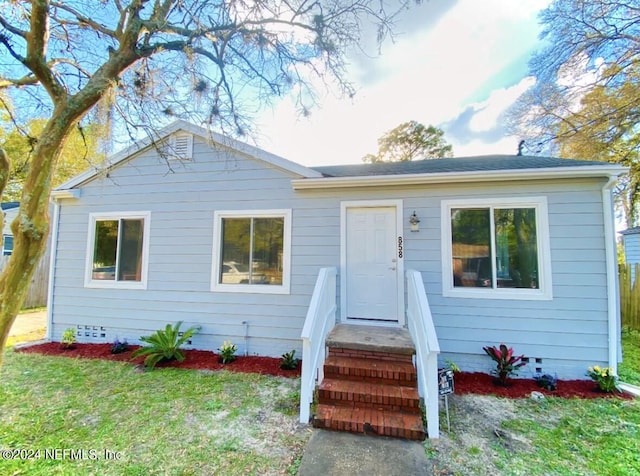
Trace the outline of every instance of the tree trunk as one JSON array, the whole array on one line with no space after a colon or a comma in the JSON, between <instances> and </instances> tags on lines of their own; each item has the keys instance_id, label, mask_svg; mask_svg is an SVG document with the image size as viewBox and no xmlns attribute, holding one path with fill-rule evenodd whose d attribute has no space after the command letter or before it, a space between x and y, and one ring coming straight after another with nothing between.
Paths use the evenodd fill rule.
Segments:
<instances>
[{"instance_id":1,"label":"tree trunk","mask_svg":"<svg viewBox=\"0 0 640 476\"><path fill-rule=\"evenodd\" d=\"M45 248L49 229L49 215L48 211L52 172L70 131L83 112L73 111L68 108L61 108L61 110L56 110L44 128L34 152L29 175L23 187L19 213L11 226L14 236L14 251L7 266L0 276L0 369L3 361L3 353L10 329L22 305L31 282L32 277Z\"/></svg>"}]
</instances>

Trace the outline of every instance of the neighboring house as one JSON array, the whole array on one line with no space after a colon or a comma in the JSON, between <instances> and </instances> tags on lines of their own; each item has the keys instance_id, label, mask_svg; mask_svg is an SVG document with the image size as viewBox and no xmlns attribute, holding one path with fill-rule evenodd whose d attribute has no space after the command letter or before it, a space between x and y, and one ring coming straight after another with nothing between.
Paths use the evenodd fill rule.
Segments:
<instances>
[{"instance_id":1,"label":"neighboring house","mask_svg":"<svg viewBox=\"0 0 640 476\"><path fill-rule=\"evenodd\" d=\"M2 211L4 214L3 239L2 256L10 256L13 251L13 234L11 228L11 224L18 214L20 202L5 202L1 204Z\"/></svg>"},{"instance_id":2,"label":"neighboring house","mask_svg":"<svg viewBox=\"0 0 640 476\"><path fill-rule=\"evenodd\" d=\"M112 157L102 169L85 172L52 192L55 204L52 223L53 247L49 337L58 340L67 327L79 329L79 342L112 342L116 337L134 342L171 322L201 325L202 331L191 339L194 348L216 350L227 339L237 344L241 353L277 356L292 349L301 350L301 334L320 268L337 267L338 322L405 327L406 270L421 272L443 359L451 359L464 370L487 372L494 366L481 347L505 342L529 359L524 377L536 371L555 373L561 378L583 378L588 365L616 366L619 341L616 254L611 188L625 169L608 163L535 157L495 156L309 168L183 122L177 122L160 132L153 146L144 141Z\"/></svg>"},{"instance_id":3,"label":"neighboring house","mask_svg":"<svg viewBox=\"0 0 640 476\"><path fill-rule=\"evenodd\" d=\"M633 265L640 264L640 227L634 227L621 232L626 263Z\"/></svg>"}]
</instances>

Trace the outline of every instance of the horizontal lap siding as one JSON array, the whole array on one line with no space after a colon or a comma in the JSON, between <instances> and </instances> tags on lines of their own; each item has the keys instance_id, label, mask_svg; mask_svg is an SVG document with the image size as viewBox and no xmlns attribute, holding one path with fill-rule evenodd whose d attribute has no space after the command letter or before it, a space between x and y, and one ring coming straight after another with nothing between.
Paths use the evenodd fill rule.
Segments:
<instances>
[{"instance_id":1,"label":"horizontal lap siding","mask_svg":"<svg viewBox=\"0 0 640 476\"><path fill-rule=\"evenodd\" d=\"M404 200L405 215L415 212L422 220L419 233L405 233L406 267L421 270L424 280L444 358L451 358L472 370L489 371L494 365L482 352L482 346L504 343L514 346L515 352L542 359L541 370L575 378L583 378L586 367L595 363L605 364L607 360L607 300L604 229L602 210L601 180L586 181L497 184L493 186L468 186L436 187L427 190L423 198ZM552 262L553 300L547 301L503 300L447 298L442 296L442 283L440 233L440 203L442 199L520 197L547 197Z\"/></svg>"},{"instance_id":2,"label":"horizontal lap siding","mask_svg":"<svg viewBox=\"0 0 640 476\"><path fill-rule=\"evenodd\" d=\"M508 342L519 353L543 359L544 370L580 377L588 365L607 362L607 302L601 181L589 180L416 186L338 190L291 190L290 175L250 159L226 155L221 161L203 144L196 142L196 158L184 166L174 165L175 173L167 173L166 164L149 151L111 172L110 176L87 185L80 200L62 205L54 306L54 337L59 337L66 326L85 321L124 331L135 338L153 331L171 320L203 325L203 334L193 341L197 347L215 349L228 337L244 346L245 321L249 323L249 351L276 356L300 345L299 336L319 268L340 265L340 201L403 198L404 216L405 269L417 269L422 273L444 357L449 357L473 370L489 370L491 366L481 349L484 345ZM440 236L441 200L463 198L508 198L523 196L545 196L548 202L553 284L553 301L532 301L446 298L442 297L442 264ZM292 258L290 295L210 293L214 210L292 208ZM83 288L88 212L151 210L151 233L148 289L143 291L92 289ZM421 221L419 233L410 232L408 218L415 211Z\"/></svg>"},{"instance_id":3,"label":"horizontal lap siding","mask_svg":"<svg viewBox=\"0 0 640 476\"><path fill-rule=\"evenodd\" d=\"M607 301L604 230L601 188L604 182L596 180L520 182L493 184L436 185L343 191L322 192L300 191L299 196L313 198L323 208L327 202L339 207L340 200L403 199L404 251L405 269L418 269L422 274L440 342L443 358L451 358L468 370L490 371L493 365L484 354L481 347L505 342L514 346L515 351L543 361L540 365L529 365L529 371L537 368L571 378L583 378L586 367L595 363L607 364ZM445 199L535 197L547 197L548 207L552 263L553 299L548 301L503 300L446 298L442 296L442 249L440 241L441 201ZM408 218L415 211L421 221L419 233L411 233ZM324 222L323 226L339 229L339 222Z\"/></svg>"},{"instance_id":4,"label":"horizontal lap siding","mask_svg":"<svg viewBox=\"0 0 640 476\"><path fill-rule=\"evenodd\" d=\"M109 173L109 177L102 178L83 187L80 201L63 203L60 216L58 258L56 262L53 337L58 340L65 328L77 325L107 328L107 341L119 337L133 342L170 322L181 320L187 325L200 325L203 329L193 340L193 347L214 350L227 338L237 344L240 352L277 356L294 348L300 351L300 334L319 267L337 264L335 256L328 260L318 255L318 249L339 256L339 237L336 229L309 226L338 217L339 211L317 209L312 202L296 199L290 184L292 175L249 158L211 151L205 144L195 141L194 160L183 164L171 163L174 173L169 172L166 162L158 159L153 151L143 153ZM291 295L215 293L210 291L213 244L214 210L293 209ZM105 289L84 288L84 278L89 212L117 212L126 210L151 211L148 280L147 290Z\"/></svg>"}]
</instances>

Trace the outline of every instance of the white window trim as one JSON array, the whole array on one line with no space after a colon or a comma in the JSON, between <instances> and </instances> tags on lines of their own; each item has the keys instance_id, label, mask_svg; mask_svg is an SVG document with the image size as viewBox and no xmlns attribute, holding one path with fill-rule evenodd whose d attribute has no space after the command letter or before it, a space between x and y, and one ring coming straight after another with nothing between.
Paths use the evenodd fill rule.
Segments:
<instances>
[{"instance_id":1,"label":"white window trim","mask_svg":"<svg viewBox=\"0 0 640 476\"><path fill-rule=\"evenodd\" d=\"M447 297L493 299L534 300L553 300L549 225L548 220L548 210L546 197L519 197L517 198L491 198L442 200L441 205L442 276L443 296ZM451 217L451 208L484 208L486 207L501 208L535 208L538 258L539 289L509 288L487 288L453 287ZM494 245L494 232L492 229L491 234L492 248Z\"/></svg>"},{"instance_id":2,"label":"white window trim","mask_svg":"<svg viewBox=\"0 0 640 476\"><path fill-rule=\"evenodd\" d=\"M85 271L85 287L90 288L123 289L147 289L147 284L149 255L150 229L150 219L151 213L148 211L125 211L121 212L89 213L89 217L88 234ZM142 260L141 281L93 280L92 276L96 221L101 220L119 220L122 219L144 219L142 253Z\"/></svg>"},{"instance_id":3,"label":"white window trim","mask_svg":"<svg viewBox=\"0 0 640 476\"><path fill-rule=\"evenodd\" d=\"M268 210L238 210L214 211L214 228L213 253L211 279L211 291L216 292L248 293L257 294L290 294L291 240L291 209L272 209ZM222 218L284 218L283 245L283 276L281 285L237 284L223 284L218 282L219 273L221 262L222 240Z\"/></svg>"}]
</instances>

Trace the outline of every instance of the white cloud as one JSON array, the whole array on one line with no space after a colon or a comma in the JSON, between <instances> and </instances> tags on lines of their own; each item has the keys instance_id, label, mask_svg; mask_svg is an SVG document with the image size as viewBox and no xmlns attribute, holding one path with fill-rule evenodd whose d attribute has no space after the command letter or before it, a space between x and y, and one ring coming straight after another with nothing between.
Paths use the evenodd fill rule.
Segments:
<instances>
[{"instance_id":1,"label":"white cloud","mask_svg":"<svg viewBox=\"0 0 640 476\"><path fill-rule=\"evenodd\" d=\"M322 98L321 108L313 111L310 118L299 118L289 98L283 100L258 120L261 133L260 146L305 165L358 163L365 154L376 150L378 137L403 122L413 120L436 125L455 117L468 106L469 101L482 95L478 90L507 68L532 48L536 41L538 30L535 19L536 12L546 5L545 1L527 0L516 2L512 0L461 0L446 12L433 27L400 38L395 44L385 46L382 57L374 59L353 74L367 74L370 68L376 76L365 79L365 85L352 101L328 95ZM515 86L496 90L483 102L473 126L480 132L494 122L524 85L521 81ZM461 155L468 145L455 146L456 155Z\"/></svg>"},{"instance_id":2,"label":"white cloud","mask_svg":"<svg viewBox=\"0 0 640 476\"><path fill-rule=\"evenodd\" d=\"M472 105L473 109L477 111L469 122L470 129L475 132L482 132L494 129L499 126L498 121L503 113L528 89L535 84L535 77L526 77L515 85L510 87L493 90L486 101Z\"/></svg>"}]
</instances>

